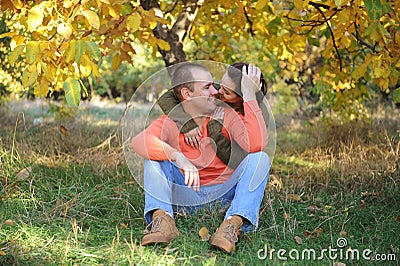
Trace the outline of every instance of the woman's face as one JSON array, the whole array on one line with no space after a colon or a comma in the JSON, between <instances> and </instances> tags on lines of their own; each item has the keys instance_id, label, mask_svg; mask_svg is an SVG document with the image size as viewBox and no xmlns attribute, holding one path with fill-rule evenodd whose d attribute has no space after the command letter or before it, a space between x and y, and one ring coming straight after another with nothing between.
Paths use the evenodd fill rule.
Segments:
<instances>
[{"instance_id":1,"label":"woman's face","mask_svg":"<svg viewBox=\"0 0 400 266\"><path fill-rule=\"evenodd\" d=\"M242 101L242 98L235 93L234 90L236 89L236 85L230 77L226 74L222 77L221 84L219 91L222 102L223 101L227 103L236 103Z\"/></svg>"}]
</instances>

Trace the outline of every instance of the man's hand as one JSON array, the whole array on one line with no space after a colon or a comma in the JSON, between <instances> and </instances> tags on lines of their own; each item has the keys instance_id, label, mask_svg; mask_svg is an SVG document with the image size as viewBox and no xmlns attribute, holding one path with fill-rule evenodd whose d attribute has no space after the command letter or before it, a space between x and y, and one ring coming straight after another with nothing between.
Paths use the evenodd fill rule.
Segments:
<instances>
[{"instance_id":1,"label":"man's hand","mask_svg":"<svg viewBox=\"0 0 400 266\"><path fill-rule=\"evenodd\" d=\"M242 71L241 88L243 95L243 97L245 101L256 100L256 95L255 97L256 92L260 90L261 86L260 85L261 70L257 67L251 64L250 63L247 70L245 65L244 67L243 65Z\"/></svg>"},{"instance_id":2,"label":"man's hand","mask_svg":"<svg viewBox=\"0 0 400 266\"><path fill-rule=\"evenodd\" d=\"M190 131L184 134L184 136L185 142L193 147L198 149L201 139L202 134L198 126Z\"/></svg>"},{"instance_id":3,"label":"man's hand","mask_svg":"<svg viewBox=\"0 0 400 266\"><path fill-rule=\"evenodd\" d=\"M171 158L183 172L185 179L185 184L187 184L189 188L193 186L194 191L198 192L200 187L200 180L198 171L196 167L187 159L185 155L178 151L177 151L172 154Z\"/></svg>"}]
</instances>

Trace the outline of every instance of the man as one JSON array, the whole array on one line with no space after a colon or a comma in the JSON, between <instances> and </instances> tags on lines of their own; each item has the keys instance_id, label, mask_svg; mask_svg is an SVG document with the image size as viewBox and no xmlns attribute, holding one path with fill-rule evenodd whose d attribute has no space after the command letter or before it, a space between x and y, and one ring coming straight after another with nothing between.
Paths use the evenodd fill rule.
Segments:
<instances>
[{"instance_id":1,"label":"man","mask_svg":"<svg viewBox=\"0 0 400 266\"><path fill-rule=\"evenodd\" d=\"M241 116L233 110L216 106L216 96L218 92L213 86L213 80L211 75L205 67L192 63L182 63L175 68L172 77L172 84L174 92L180 101L185 112L189 114L202 130L202 139L198 149L186 143L183 135L174 121L165 115L156 120L146 129L134 137L131 146L133 150L145 159L144 170L145 208L144 212L146 221L152 226L151 232L143 237L141 242L143 246L154 243L163 243L168 242L175 238L179 232L175 224L173 213L174 208L200 206L211 202L230 202L230 206L226 212L225 219L210 240L211 244L229 253L234 251L237 238L241 231L248 231L257 228L259 210L268 176L270 164L269 157L262 151L267 143L267 133L265 123L255 97L259 85L260 70L250 64L248 72L244 68L242 82L244 103L245 117ZM210 119L223 118L223 132L227 137L232 138L245 150L250 153L235 170L226 166L216 155L207 131L207 125Z\"/></svg>"}]
</instances>

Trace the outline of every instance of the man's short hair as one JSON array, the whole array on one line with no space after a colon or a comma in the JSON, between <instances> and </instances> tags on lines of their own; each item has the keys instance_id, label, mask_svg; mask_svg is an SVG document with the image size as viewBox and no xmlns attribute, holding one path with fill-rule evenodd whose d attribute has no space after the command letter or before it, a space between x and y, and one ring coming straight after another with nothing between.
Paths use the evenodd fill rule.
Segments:
<instances>
[{"instance_id":1,"label":"man's short hair","mask_svg":"<svg viewBox=\"0 0 400 266\"><path fill-rule=\"evenodd\" d=\"M193 83L197 81L198 80L194 80L192 70L197 69L201 70L208 71L208 70L205 66L198 64L190 62L182 62L184 63L180 63L173 67L171 82L172 88L176 97L181 101L183 101L183 100L181 96L181 90L184 86L185 87L189 88L193 93L194 88Z\"/></svg>"}]
</instances>

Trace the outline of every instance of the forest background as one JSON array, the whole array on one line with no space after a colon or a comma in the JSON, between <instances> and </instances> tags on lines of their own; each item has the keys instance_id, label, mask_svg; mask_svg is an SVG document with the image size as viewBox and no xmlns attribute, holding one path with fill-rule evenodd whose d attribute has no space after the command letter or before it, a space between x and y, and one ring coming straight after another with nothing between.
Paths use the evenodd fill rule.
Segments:
<instances>
[{"instance_id":1,"label":"forest background","mask_svg":"<svg viewBox=\"0 0 400 266\"><path fill-rule=\"evenodd\" d=\"M1 165L0 262L13 263L57 263L128 264L149 262L155 258L168 264L181 263L211 263L227 262L248 264L259 261L256 251L265 246L294 248L335 246L339 236L348 239L347 250L372 249L376 254L399 254L399 239L392 238L399 233L399 178L400 29L399 16L400 2L392 0L368 0L218 1L196 0L172 1L82 0L50 1L2 0L0 20L0 99L1 107L0 161ZM141 215L143 195L124 163L119 125L125 105L143 81L158 70L186 60L210 60L228 64L239 61L254 63L262 69L269 85L268 99L275 115L277 128L277 149L268 191L262 209L264 230L244 237L241 251L231 257L209 249L196 233L201 227L188 229L187 236L171 246L145 249L138 246L143 222ZM152 102L164 88L154 85L144 89L143 95L136 95L143 103ZM204 213L204 226L211 228L217 224L218 213ZM346 263L344 259L339 260L325 257L326 263ZM183 226L193 218L178 220Z\"/></svg>"}]
</instances>

